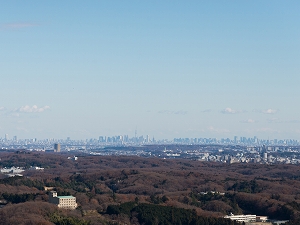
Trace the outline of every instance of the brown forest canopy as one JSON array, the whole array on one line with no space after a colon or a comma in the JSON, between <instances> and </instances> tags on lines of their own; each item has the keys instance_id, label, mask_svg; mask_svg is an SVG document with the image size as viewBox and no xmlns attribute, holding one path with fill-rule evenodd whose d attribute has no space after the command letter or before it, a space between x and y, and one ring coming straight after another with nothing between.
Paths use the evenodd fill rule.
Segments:
<instances>
[{"instance_id":1,"label":"brown forest canopy","mask_svg":"<svg viewBox=\"0 0 300 225\"><path fill-rule=\"evenodd\" d=\"M7 201L12 208L17 206L22 208L22 204L33 201L47 204L48 196L43 186L54 187L60 195L73 194L77 199L79 208L73 212L66 212L66 219L69 216L87 221L93 224L102 224L98 221L121 221L125 220L130 224L139 224L137 216L121 214L107 214L107 206L112 205L118 205L128 202L134 202L138 205L145 203L193 210L198 216L222 217L231 211L236 214L243 213L251 213L259 215L267 215L272 218L281 219L297 219L300 211L300 167L296 165L226 164L183 160L165 159L122 156L98 156L80 155L77 161L68 159L69 154L57 154L30 152L23 152L6 152L0 153L0 167L18 166L27 168L23 174L25 177L6 178L3 174L0 180L0 198ZM36 212L42 220L49 221L49 215L43 214L41 210ZM37 166L45 168L43 171L27 170L31 166ZM7 205L0 212L0 217L7 217Z\"/></svg>"}]
</instances>

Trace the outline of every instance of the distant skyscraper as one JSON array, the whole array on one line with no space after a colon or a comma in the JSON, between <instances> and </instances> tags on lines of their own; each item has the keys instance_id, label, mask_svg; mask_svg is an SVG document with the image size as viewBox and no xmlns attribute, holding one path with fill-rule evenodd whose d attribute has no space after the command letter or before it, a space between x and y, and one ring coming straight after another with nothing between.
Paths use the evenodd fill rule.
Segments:
<instances>
[{"instance_id":1,"label":"distant skyscraper","mask_svg":"<svg viewBox=\"0 0 300 225\"><path fill-rule=\"evenodd\" d=\"M269 155L265 152L264 154L263 152L263 158L266 162L267 160L267 156Z\"/></svg>"},{"instance_id":2,"label":"distant skyscraper","mask_svg":"<svg viewBox=\"0 0 300 225\"><path fill-rule=\"evenodd\" d=\"M99 137L98 141L101 142L105 142L105 138L103 136L99 136Z\"/></svg>"},{"instance_id":3,"label":"distant skyscraper","mask_svg":"<svg viewBox=\"0 0 300 225\"><path fill-rule=\"evenodd\" d=\"M236 144L238 141L238 137L236 136L234 136L234 143Z\"/></svg>"},{"instance_id":4,"label":"distant skyscraper","mask_svg":"<svg viewBox=\"0 0 300 225\"><path fill-rule=\"evenodd\" d=\"M55 145L54 143L54 148L55 152L60 152L60 145L61 144L57 143Z\"/></svg>"},{"instance_id":5,"label":"distant skyscraper","mask_svg":"<svg viewBox=\"0 0 300 225\"><path fill-rule=\"evenodd\" d=\"M8 138L8 134L5 134L5 139L7 142Z\"/></svg>"}]
</instances>

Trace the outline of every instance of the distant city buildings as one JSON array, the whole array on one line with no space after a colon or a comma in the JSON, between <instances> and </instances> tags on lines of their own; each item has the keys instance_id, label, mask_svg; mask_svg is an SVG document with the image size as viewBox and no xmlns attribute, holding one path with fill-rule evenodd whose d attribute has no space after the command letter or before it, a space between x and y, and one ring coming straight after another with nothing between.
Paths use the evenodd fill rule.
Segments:
<instances>
[{"instance_id":1,"label":"distant city buildings","mask_svg":"<svg viewBox=\"0 0 300 225\"><path fill-rule=\"evenodd\" d=\"M18 139L17 136L13 136L13 139L9 139L9 135L5 134L4 138L0 138L0 145L17 145L44 144L53 144L56 151L60 149L60 145L89 145L112 146L110 145L119 146L136 146L148 144L187 144L191 145L200 144L212 144L231 145L254 146L260 146L264 145L269 146L296 146L300 145L299 140L291 139L275 139L271 140L259 139L255 136L251 138L234 136L233 139L227 138L223 138L219 139L215 138L205 138L201 137L195 138L175 138L172 140L163 139L161 140L157 140L153 137L152 139L149 135L143 136L144 135L139 136L129 137L129 135L105 136L99 136L98 139L92 138L84 140L72 140L69 136L65 139L50 139L38 140L37 138L27 139Z\"/></svg>"},{"instance_id":2,"label":"distant city buildings","mask_svg":"<svg viewBox=\"0 0 300 225\"><path fill-rule=\"evenodd\" d=\"M13 139L14 142L17 142L18 141L17 136L14 136Z\"/></svg>"},{"instance_id":3,"label":"distant city buildings","mask_svg":"<svg viewBox=\"0 0 300 225\"><path fill-rule=\"evenodd\" d=\"M239 138L235 135L233 139L227 138L215 139L217 138L174 138L173 142L175 143L182 144L217 144L238 145L242 145L246 146L249 145L253 146L266 145L299 145L299 140L289 139L277 140L279 139L270 140L258 139L255 135L253 138L241 137Z\"/></svg>"},{"instance_id":4,"label":"distant city buildings","mask_svg":"<svg viewBox=\"0 0 300 225\"><path fill-rule=\"evenodd\" d=\"M300 145L298 140L287 139L281 140L280 139L268 140L259 139L255 136L252 138L234 136L233 139L227 138L218 139L214 138L175 138L171 141L166 139L160 140L151 139L149 135L129 137L128 135L121 135L109 137L107 136L99 136L98 139L72 140L69 136L65 139L49 139L39 140L35 138L31 139L19 139L16 137L9 139L7 133L4 138L0 138L0 150L41 151L52 153L55 152L75 152L94 155L132 155L146 157L173 158L184 158L194 160L226 163L230 164L235 163L249 163L272 164L300 164Z\"/></svg>"}]
</instances>

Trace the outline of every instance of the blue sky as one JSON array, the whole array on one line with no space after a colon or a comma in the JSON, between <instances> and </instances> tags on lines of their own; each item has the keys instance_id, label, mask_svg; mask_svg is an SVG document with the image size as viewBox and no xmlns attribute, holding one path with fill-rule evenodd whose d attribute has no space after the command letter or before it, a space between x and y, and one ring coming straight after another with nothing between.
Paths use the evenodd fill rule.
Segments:
<instances>
[{"instance_id":1,"label":"blue sky","mask_svg":"<svg viewBox=\"0 0 300 225\"><path fill-rule=\"evenodd\" d=\"M1 1L0 8L0 96L0 134L25 138L65 138L80 139L127 134L133 136L136 128L139 135L149 135L158 139L180 137L226 137L241 136L265 138L285 138L300 139L300 108L299 104L300 88L300 28L299 1L129 1L13 1Z\"/></svg>"}]
</instances>

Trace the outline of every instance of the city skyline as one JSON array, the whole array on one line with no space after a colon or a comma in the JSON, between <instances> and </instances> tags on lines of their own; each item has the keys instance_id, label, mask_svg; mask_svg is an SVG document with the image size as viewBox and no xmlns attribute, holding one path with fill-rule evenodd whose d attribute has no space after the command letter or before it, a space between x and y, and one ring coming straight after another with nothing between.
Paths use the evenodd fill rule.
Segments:
<instances>
[{"instance_id":1,"label":"city skyline","mask_svg":"<svg viewBox=\"0 0 300 225\"><path fill-rule=\"evenodd\" d=\"M24 145L31 144L47 144L54 143L55 149L58 149L57 144L61 144L70 145L74 144L77 145L87 144L96 145L117 145L131 146L147 144L155 144L159 145L164 144L184 144L193 145L202 144L215 145L213 144L230 145L261 146L265 145L282 146L299 146L300 144L299 139L276 139L266 139L260 138L256 136L252 137L238 136L217 138L215 137L175 137L171 139L157 139L148 135L137 135L135 132L135 136L131 136L127 134L119 135L107 136L103 135L96 138L94 137L90 137L86 139L73 139L70 137L54 139L56 138L47 138L43 139L33 138L27 138L21 139L15 135L11 137L7 134L5 134L4 138L0 137L1 144L20 144Z\"/></svg>"},{"instance_id":2,"label":"city skyline","mask_svg":"<svg viewBox=\"0 0 300 225\"><path fill-rule=\"evenodd\" d=\"M97 138L101 133L111 137L119 133L134 136L135 132L159 139L171 139L179 137L213 137L218 138L239 136L250 137L256 136L265 139L300 139L299 97L300 65L300 31L298 27L300 16L297 10L300 6L299 1L253 1L249 2L223 1L200 2L196 1L153 1L149 2L131 1L56 1L3 1L0 11L0 65L1 71L0 132L24 139L30 137L41 139L49 138L72 137L76 139Z\"/></svg>"}]
</instances>

